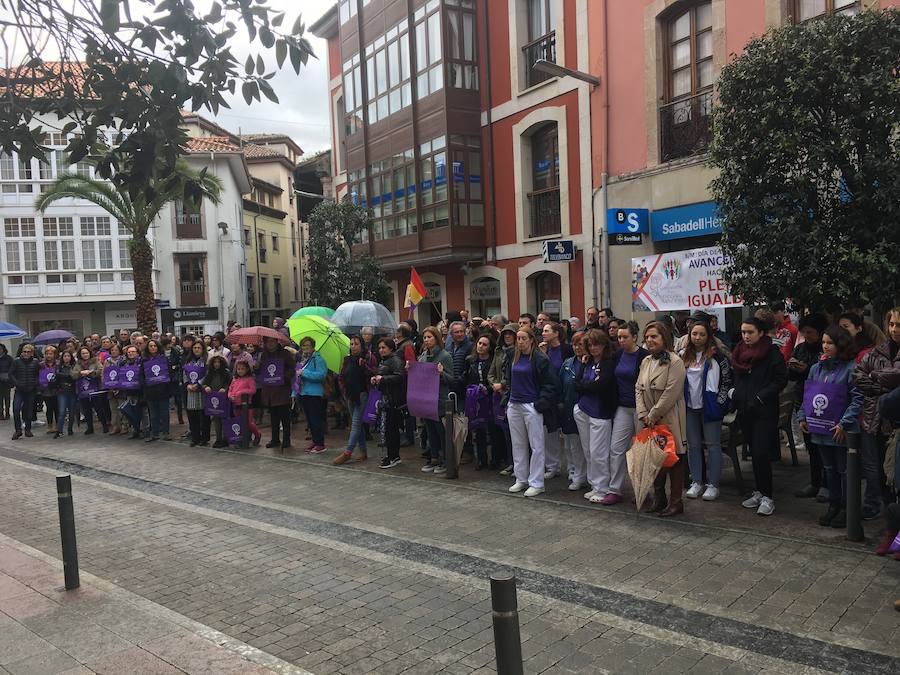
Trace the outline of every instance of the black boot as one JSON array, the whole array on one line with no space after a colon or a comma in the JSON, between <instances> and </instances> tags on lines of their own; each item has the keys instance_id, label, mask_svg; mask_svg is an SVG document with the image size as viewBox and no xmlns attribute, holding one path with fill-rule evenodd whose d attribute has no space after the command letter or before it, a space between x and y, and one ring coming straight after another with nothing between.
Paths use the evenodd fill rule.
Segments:
<instances>
[{"instance_id":1,"label":"black boot","mask_svg":"<svg viewBox=\"0 0 900 675\"><path fill-rule=\"evenodd\" d=\"M820 526L826 527L831 526L835 518L841 510L838 505L830 504L825 514L819 518L818 522Z\"/></svg>"},{"instance_id":2,"label":"black boot","mask_svg":"<svg viewBox=\"0 0 900 675\"><path fill-rule=\"evenodd\" d=\"M845 509L841 508L830 522L830 526L833 528L838 529L846 528L846 514Z\"/></svg>"}]
</instances>

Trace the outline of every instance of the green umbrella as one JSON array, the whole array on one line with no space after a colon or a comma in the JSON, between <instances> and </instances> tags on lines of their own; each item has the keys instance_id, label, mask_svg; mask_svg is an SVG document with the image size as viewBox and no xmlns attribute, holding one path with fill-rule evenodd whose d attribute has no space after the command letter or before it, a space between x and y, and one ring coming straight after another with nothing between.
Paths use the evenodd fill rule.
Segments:
<instances>
[{"instance_id":1,"label":"green umbrella","mask_svg":"<svg viewBox=\"0 0 900 675\"><path fill-rule=\"evenodd\" d=\"M336 373L340 372L343 360L350 352L350 340L334 324L319 316L301 316L290 318L287 322L292 340L299 345L304 338L309 337L315 339L315 348L324 359L329 370Z\"/></svg>"},{"instance_id":2,"label":"green umbrella","mask_svg":"<svg viewBox=\"0 0 900 675\"><path fill-rule=\"evenodd\" d=\"M330 319L334 312L335 311L327 307L319 306L308 306L299 309L292 314L290 318L295 318L303 316L318 316Z\"/></svg>"}]
</instances>

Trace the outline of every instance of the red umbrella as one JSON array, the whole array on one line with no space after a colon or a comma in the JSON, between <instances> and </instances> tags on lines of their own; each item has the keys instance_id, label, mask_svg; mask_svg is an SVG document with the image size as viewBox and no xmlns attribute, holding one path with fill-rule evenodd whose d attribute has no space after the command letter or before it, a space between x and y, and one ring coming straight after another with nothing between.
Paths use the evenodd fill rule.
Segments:
<instances>
[{"instance_id":1,"label":"red umbrella","mask_svg":"<svg viewBox=\"0 0 900 675\"><path fill-rule=\"evenodd\" d=\"M288 346L292 343L289 337L272 328L259 326L253 326L234 330L225 337L225 342L232 344L257 345L262 345L265 338L273 338L283 345Z\"/></svg>"}]
</instances>

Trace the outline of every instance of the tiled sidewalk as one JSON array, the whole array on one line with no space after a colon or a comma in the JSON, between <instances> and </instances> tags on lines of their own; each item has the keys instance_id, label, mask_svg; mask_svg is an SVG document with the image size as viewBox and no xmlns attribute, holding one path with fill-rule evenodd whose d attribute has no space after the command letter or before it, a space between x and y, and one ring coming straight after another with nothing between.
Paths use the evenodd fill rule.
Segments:
<instances>
[{"instance_id":1,"label":"tiled sidewalk","mask_svg":"<svg viewBox=\"0 0 900 675\"><path fill-rule=\"evenodd\" d=\"M81 588L68 592L63 588L61 564L49 562L45 555L0 536L0 674L114 674L130 672L146 675L165 675L183 673L203 673L261 675L275 673L301 675L304 671L112 585L82 573Z\"/></svg>"}]
</instances>

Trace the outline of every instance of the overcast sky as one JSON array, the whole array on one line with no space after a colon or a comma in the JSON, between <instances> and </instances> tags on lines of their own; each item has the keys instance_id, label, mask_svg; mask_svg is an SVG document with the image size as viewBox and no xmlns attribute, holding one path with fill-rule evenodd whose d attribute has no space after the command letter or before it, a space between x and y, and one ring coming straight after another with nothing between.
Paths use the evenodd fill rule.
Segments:
<instances>
[{"instance_id":1,"label":"overcast sky","mask_svg":"<svg viewBox=\"0 0 900 675\"><path fill-rule=\"evenodd\" d=\"M313 36L307 28L317 20L335 3L331 0L268 0L268 6L286 11L286 16L283 26L289 28L299 12L303 16L307 29L306 36L319 59L310 59L299 75L295 74L288 61L271 82L280 102L276 104L264 99L247 107L238 87L236 96L230 97L231 110L221 110L215 121L232 132L253 133L285 133L292 137L306 153L330 148L327 62L326 42ZM249 45L233 43L231 48L242 64L250 50ZM274 66L274 52L266 61ZM203 116L209 116L208 111L202 111Z\"/></svg>"},{"instance_id":2,"label":"overcast sky","mask_svg":"<svg viewBox=\"0 0 900 675\"><path fill-rule=\"evenodd\" d=\"M310 59L299 75L295 74L288 61L271 82L280 102L276 104L264 99L247 107L238 87L236 96L230 97L231 110L222 110L215 118L218 123L233 132L252 133L285 133L292 137L306 153L330 148L327 60L326 42L314 36L307 29L335 3L331 0L268 0L268 6L286 11L286 16L283 26L289 28L298 14L302 15L307 28L306 36L319 59ZM232 50L242 64L250 50L247 44L232 43ZM274 53L266 60L274 67ZM208 111L202 111L203 116L209 116Z\"/></svg>"}]
</instances>

